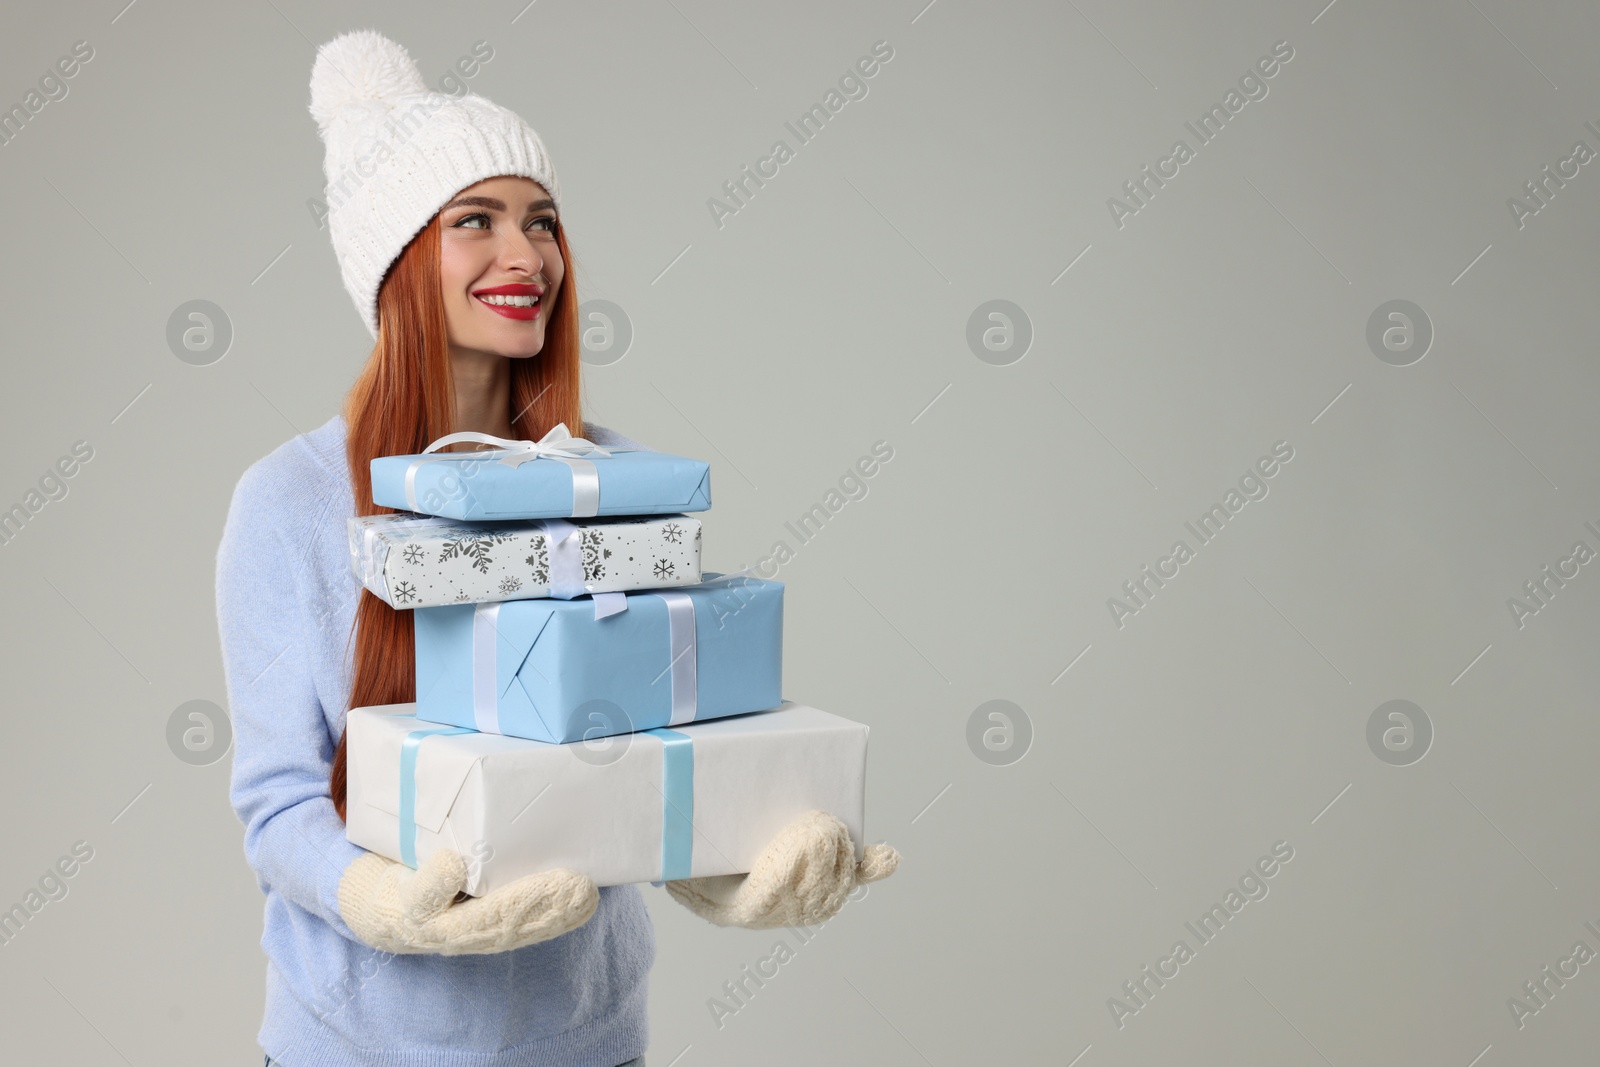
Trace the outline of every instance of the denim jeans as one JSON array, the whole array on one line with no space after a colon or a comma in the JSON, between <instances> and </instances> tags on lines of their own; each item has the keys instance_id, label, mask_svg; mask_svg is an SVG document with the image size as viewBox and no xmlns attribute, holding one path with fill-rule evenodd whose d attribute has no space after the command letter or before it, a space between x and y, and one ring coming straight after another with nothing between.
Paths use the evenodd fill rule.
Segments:
<instances>
[{"instance_id":1,"label":"denim jeans","mask_svg":"<svg viewBox=\"0 0 1600 1067\"><path fill-rule=\"evenodd\" d=\"M645 1060L644 1055L617 1065L617 1067L645 1067ZM276 1064L279 1067L288 1067L280 1061L275 1061L268 1054L264 1059L263 1067L272 1067Z\"/></svg>"}]
</instances>

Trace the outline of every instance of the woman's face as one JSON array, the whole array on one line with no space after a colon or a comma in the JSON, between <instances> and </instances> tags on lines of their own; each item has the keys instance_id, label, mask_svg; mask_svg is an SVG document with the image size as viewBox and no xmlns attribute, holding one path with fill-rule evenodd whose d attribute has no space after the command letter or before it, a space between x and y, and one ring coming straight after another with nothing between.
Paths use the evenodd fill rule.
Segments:
<instances>
[{"instance_id":1,"label":"woman's face","mask_svg":"<svg viewBox=\"0 0 1600 1067\"><path fill-rule=\"evenodd\" d=\"M531 357L541 351L545 341L549 305L554 303L564 276L564 264L555 238L556 212L545 188L526 177L500 176L481 181L460 191L440 212L440 273L451 347L515 358Z\"/></svg>"}]
</instances>

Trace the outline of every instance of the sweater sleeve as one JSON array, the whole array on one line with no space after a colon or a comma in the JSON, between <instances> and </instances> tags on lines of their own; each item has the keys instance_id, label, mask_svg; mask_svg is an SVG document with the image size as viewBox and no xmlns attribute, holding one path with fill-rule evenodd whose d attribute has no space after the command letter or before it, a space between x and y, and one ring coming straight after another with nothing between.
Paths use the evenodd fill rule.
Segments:
<instances>
[{"instance_id":1,"label":"sweater sleeve","mask_svg":"<svg viewBox=\"0 0 1600 1067\"><path fill-rule=\"evenodd\" d=\"M263 891L270 887L287 900L326 921L344 937L358 941L338 912L337 885L347 865L365 851L350 843L327 790L334 749L313 680L308 642L323 631L312 622L296 553L305 554L310 538L293 539L291 526L296 510L291 478L281 477L268 458L247 469L235 489L218 552L216 582L218 621L234 740L229 800L245 828L244 851Z\"/></svg>"},{"instance_id":2,"label":"sweater sleeve","mask_svg":"<svg viewBox=\"0 0 1600 1067\"><path fill-rule=\"evenodd\" d=\"M584 436L598 445L645 451L656 451L645 444L600 424L586 421Z\"/></svg>"}]
</instances>

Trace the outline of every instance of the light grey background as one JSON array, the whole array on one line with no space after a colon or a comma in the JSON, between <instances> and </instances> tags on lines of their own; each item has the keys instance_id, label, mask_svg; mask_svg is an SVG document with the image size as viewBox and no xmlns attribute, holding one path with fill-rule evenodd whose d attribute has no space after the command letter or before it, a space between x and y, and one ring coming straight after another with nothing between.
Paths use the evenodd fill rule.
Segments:
<instances>
[{"instance_id":1,"label":"light grey background","mask_svg":"<svg viewBox=\"0 0 1600 1067\"><path fill-rule=\"evenodd\" d=\"M233 484L249 462L332 416L370 345L306 201L322 192L322 147L305 106L316 44L368 25L403 43L434 82L481 39L495 54L469 86L529 118L557 161L583 298L615 301L636 331L625 358L587 371L588 417L716 468L704 550L714 569L754 560L881 438L895 456L787 567L786 694L873 725L867 834L903 851L901 872L850 905L719 1029L707 1003L777 938L710 927L647 887L658 936L650 1063L1468 1064L1579 1063L1600 1037L1600 963L1590 963L1519 1029L1506 1002L1600 923L1594 696L1600 565L1587 566L1519 629L1506 601L1581 539L1599 549L1594 298L1600 163L1587 165L1519 230L1505 202L1600 124L1599 8L1470 0L1115 4L730 3L204 4L116 1L13 11L0 38L0 102L14 103L79 39L96 54L0 155L6 237L0 505L10 507L80 438L96 455L0 554L7 655L0 902L11 903L80 838L96 855L0 954L7 1059L113 1065L253 1063L263 992L261 902L226 795L228 760L190 767L168 750L166 723L186 700L226 701L214 620L214 555ZM1106 205L1280 39L1295 50L1268 88L1120 229ZM1295 458L1123 628L1106 604L1280 439ZM1269 886L1119 1029L1107 1007L1252 865L1280 839L1296 851ZM881 40L895 57L721 230L707 204ZM1425 359L1396 368L1367 348L1368 315L1393 298L1424 308L1436 334ZM965 342L969 315L993 298L1020 305L1035 332L1027 355L1006 367L980 361ZM169 314L194 298L223 307L236 337L212 366L182 363L164 340ZM1367 747L1368 716L1391 698L1416 702L1435 730L1425 759L1393 767ZM968 717L996 698L1022 707L1034 731L1025 759L994 767L968 749Z\"/></svg>"}]
</instances>

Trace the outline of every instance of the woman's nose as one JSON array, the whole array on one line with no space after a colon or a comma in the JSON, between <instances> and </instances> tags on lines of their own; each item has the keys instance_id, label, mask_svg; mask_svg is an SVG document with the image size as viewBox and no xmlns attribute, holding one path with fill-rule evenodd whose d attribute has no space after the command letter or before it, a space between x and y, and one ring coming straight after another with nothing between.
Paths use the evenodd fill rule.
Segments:
<instances>
[{"instance_id":1,"label":"woman's nose","mask_svg":"<svg viewBox=\"0 0 1600 1067\"><path fill-rule=\"evenodd\" d=\"M502 233L502 264L507 268L520 268L530 274L536 274L543 270L544 258L534 238L525 232L518 231L513 233Z\"/></svg>"}]
</instances>

